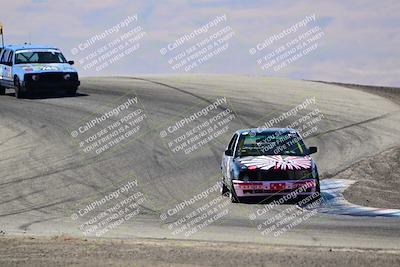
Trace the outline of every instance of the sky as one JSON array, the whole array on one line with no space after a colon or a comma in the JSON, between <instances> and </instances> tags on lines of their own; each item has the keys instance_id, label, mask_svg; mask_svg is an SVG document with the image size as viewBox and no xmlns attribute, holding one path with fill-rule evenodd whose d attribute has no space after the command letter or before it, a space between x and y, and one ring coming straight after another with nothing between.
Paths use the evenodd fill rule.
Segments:
<instances>
[{"instance_id":1,"label":"sky","mask_svg":"<svg viewBox=\"0 0 400 267\"><path fill-rule=\"evenodd\" d=\"M330 81L389 86L400 86L400 0L334 0L330 1L288 0L278 1L198 0L194 1L184 0L137 0L133 1L123 0L13 0L0 0L0 21L3 25L6 44L17 44L27 42L52 45L61 49L68 60L75 60L75 66L82 76L130 75L192 73L236 74ZM291 32L264 48L259 44L314 15L315 19ZM174 42L222 16L225 20L209 28L207 32L198 32L178 47L173 49ZM133 20L85 48L85 43L96 35L101 34L129 19ZM316 33L305 38L300 37L316 28ZM302 46L293 43L300 38ZM204 46L204 40L212 41ZM165 53L160 52L163 48L167 49ZM251 49L257 50L252 55ZM131 38L131 43L126 41Z\"/></svg>"}]
</instances>

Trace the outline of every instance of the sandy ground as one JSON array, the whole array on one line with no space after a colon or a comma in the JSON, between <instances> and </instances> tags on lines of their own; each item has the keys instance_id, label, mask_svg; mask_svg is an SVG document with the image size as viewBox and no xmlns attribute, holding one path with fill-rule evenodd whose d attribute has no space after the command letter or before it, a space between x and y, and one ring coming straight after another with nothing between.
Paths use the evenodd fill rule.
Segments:
<instances>
[{"instance_id":1,"label":"sandy ground","mask_svg":"<svg viewBox=\"0 0 400 267\"><path fill-rule=\"evenodd\" d=\"M305 247L295 247L260 245L241 243L228 243L163 240L131 240L127 241L115 240L96 240L76 239L63 236L59 236L51 239L30 237L18 238L0 238L0 266L137 266L237 266L241 265L250 266L365 266L400 266L400 251L375 250Z\"/></svg>"},{"instance_id":2,"label":"sandy ground","mask_svg":"<svg viewBox=\"0 0 400 267\"><path fill-rule=\"evenodd\" d=\"M400 148L397 147L361 161L345 171L336 176L350 179L358 181L343 193L347 200L355 204L366 206L390 208L400 209L400 155Z\"/></svg>"},{"instance_id":3,"label":"sandy ground","mask_svg":"<svg viewBox=\"0 0 400 267\"><path fill-rule=\"evenodd\" d=\"M371 157L365 158L334 177L335 178L345 178L358 181L345 191L344 195L347 200L355 204L366 206L385 208L393 208L400 209L400 147L395 147ZM352 84L332 83L328 83L359 90L381 96L387 98L400 105L400 88L368 86Z\"/></svg>"},{"instance_id":4,"label":"sandy ground","mask_svg":"<svg viewBox=\"0 0 400 267\"><path fill-rule=\"evenodd\" d=\"M394 87L374 86L364 85L354 84L350 84L333 82L329 82L317 81L322 83L341 86L344 87L354 89L361 90L365 92L371 93L384 97L391 99L393 102L400 103L400 88Z\"/></svg>"}]
</instances>

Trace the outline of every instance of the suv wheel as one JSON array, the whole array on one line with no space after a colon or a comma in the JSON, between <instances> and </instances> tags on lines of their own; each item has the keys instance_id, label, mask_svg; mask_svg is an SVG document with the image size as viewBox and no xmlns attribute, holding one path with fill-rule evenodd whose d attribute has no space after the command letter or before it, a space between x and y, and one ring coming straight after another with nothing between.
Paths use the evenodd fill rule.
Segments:
<instances>
[{"instance_id":1,"label":"suv wheel","mask_svg":"<svg viewBox=\"0 0 400 267\"><path fill-rule=\"evenodd\" d=\"M0 95L5 95L6 89L5 87L0 86Z\"/></svg>"}]
</instances>

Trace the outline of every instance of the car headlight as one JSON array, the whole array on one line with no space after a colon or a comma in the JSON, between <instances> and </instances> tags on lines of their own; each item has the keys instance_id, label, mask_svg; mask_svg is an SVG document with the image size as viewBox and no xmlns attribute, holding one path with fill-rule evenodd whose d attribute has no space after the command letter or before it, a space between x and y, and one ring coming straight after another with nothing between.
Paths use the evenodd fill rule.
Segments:
<instances>
[{"instance_id":1,"label":"car headlight","mask_svg":"<svg viewBox=\"0 0 400 267\"><path fill-rule=\"evenodd\" d=\"M68 80L72 77L71 76L70 74L66 74L62 77L64 77L64 80Z\"/></svg>"},{"instance_id":2,"label":"car headlight","mask_svg":"<svg viewBox=\"0 0 400 267\"><path fill-rule=\"evenodd\" d=\"M32 80L34 81L38 81L40 78L40 76L38 75L32 75Z\"/></svg>"},{"instance_id":3,"label":"car headlight","mask_svg":"<svg viewBox=\"0 0 400 267\"><path fill-rule=\"evenodd\" d=\"M305 169L301 170L297 170L288 172L289 176L290 179L294 180L309 179L313 178L312 171L311 169Z\"/></svg>"}]
</instances>

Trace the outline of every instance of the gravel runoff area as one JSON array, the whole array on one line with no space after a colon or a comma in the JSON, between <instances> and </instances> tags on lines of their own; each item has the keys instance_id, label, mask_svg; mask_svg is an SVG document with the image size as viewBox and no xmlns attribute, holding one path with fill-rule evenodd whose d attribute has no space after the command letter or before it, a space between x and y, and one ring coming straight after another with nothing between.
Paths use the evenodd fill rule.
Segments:
<instances>
[{"instance_id":1,"label":"gravel runoff area","mask_svg":"<svg viewBox=\"0 0 400 267\"><path fill-rule=\"evenodd\" d=\"M362 160L350 168L342 172L335 177L345 177L349 179L356 180L357 182L344 192L344 196L349 202L365 206L400 209L400 155L400 148L397 147L383 152L373 157L370 157Z\"/></svg>"},{"instance_id":2,"label":"gravel runoff area","mask_svg":"<svg viewBox=\"0 0 400 267\"><path fill-rule=\"evenodd\" d=\"M0 238L0 266L131 266L261 266L400 266L400 251L309 247L294 247L262 245L243 243L203 242L195 241L169 240L150 240L146 239L134 240L96 240L78 239L65 236L49 238L26 237L22 238Z\"/></svg>"}]
</instances>

